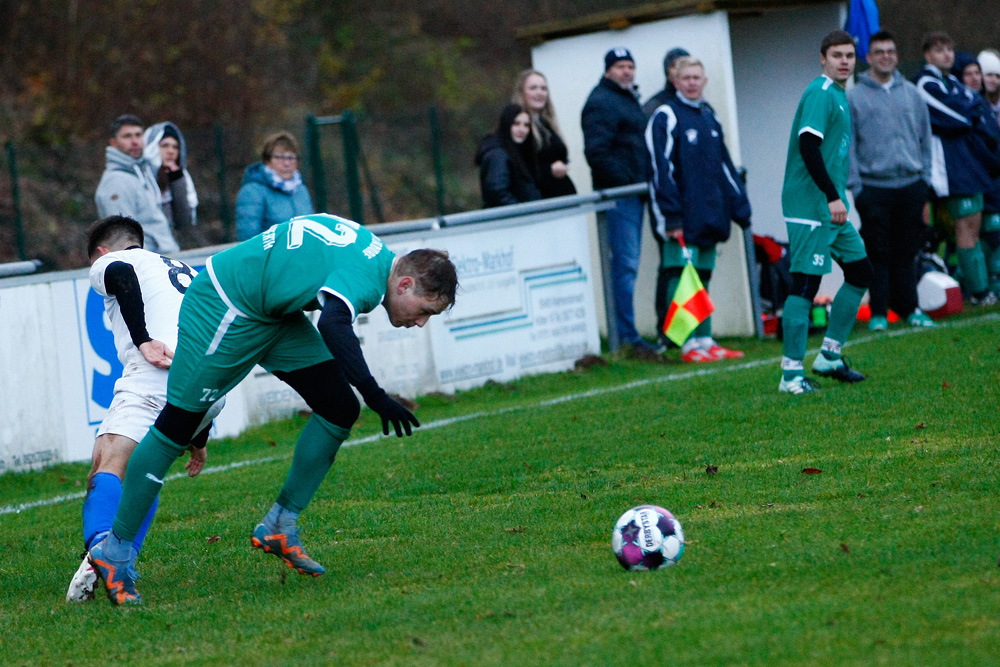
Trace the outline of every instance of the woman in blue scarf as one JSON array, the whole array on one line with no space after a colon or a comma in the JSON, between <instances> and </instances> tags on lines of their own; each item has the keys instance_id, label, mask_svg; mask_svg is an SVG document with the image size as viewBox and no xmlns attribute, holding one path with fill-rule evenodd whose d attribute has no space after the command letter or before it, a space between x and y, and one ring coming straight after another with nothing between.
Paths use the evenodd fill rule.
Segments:
<instances>
[{"instance_id":1,"label":"woman in blue scarf","mask_svg":"<svg viewBox=\"0 0 1000 667\"><path fill-rule=\"evenodd\" d=\"M246 170L236 201L236 229L238 241L246 240L275 225L297 216L315 213L311 198L298 169L299 151L295 139L287 132L279 132L266 138L262 151L262 161L249 166Z\"/></svg>"}]
</instances>

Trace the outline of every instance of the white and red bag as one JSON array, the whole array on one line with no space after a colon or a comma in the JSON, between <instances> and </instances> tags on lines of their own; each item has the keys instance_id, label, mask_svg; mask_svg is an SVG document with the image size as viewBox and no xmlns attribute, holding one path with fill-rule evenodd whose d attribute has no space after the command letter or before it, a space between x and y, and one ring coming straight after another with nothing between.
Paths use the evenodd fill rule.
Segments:
<instances>
[{"instance_id":1,"label":"white and red bag","mask_svg":"<svg viewBox=\"0 0 1000 667\"><path fill-rule=\"evenodd\" d=\"M958 282L946 273L935 271L928 271L921 276L917 286L918 303L921 310L933 319L939 319L960 313L963 305L961 290Z\"/></svg>"}]
</instances>

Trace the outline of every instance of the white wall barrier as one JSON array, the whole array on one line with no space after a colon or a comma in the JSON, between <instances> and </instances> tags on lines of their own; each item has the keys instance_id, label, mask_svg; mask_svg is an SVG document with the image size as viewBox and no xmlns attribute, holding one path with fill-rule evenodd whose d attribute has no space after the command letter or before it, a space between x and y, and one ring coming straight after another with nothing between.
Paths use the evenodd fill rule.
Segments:
<instances>
[{"instance_id":1,"label":"white wall barrier","mask_svg":"<svg viewBox=\"0 0 1000 667\"><path fill-rule=\"evenodd\" d=\"M458 268L460 288L455 307L423 328L394 329L381 308L358 318L355 327L373 374L388 391L408 396L475 387L489 380L505 381L528 374L569 369L583 354L600 352L587 221L592 204L483 223L381 236L397 255L422 246L447 250ZM31 469L58 462L89 460L96 430L111 402L114 384L122 372L104 310L103 299L90 287L87 269L0 280L0 473ZM236 435L251 425L291 414L306 406L294 391L258 367L230 394L215 427L214 437ZM179 253L178 257L199 269L213 249Z\"/></svg>"}]
</instances>

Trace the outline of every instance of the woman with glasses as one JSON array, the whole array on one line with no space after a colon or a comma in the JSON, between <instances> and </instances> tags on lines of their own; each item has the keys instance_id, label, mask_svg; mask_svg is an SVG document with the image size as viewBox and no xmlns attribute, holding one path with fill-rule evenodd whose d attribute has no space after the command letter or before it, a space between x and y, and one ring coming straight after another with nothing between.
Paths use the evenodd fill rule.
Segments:
<instances>
[{"instance_id":1,"label":"woman with glasses","mask_svg":"<svg viewBox=\"0 0 1000 667\"><path fill-rule=\"evenodd\" d=\"M236 224L237 240L242 241L248 239L277 224L294 217L314 213L313 203L298 168L298 144L289 132L279 132L266 138L262 151L262 161L249 166L246 170L236 201Z\"/></svg>"}]
</instances>

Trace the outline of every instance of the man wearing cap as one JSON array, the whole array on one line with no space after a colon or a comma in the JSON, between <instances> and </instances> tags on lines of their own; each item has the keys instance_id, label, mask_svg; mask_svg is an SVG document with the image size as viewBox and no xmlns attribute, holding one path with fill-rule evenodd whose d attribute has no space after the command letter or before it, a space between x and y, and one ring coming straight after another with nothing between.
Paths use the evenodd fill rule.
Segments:
<instances>
[{"instance_id":1,"label":"man wearing cap","mask_svg":"<svg viewBox=\"0 0 1000 667\"><path fill-rule=\"evenodd\" d=\"M688 51L680 47L675 47L668 51L664 58L663 65L664 73L666 80L664 88L650 99L643 103L642 110L649 119L660 106L668 103L676 94L676 89L671 81L670 70L673 64L679 59L683 57L687 57L691 55Z\"/></svg>"},{"instance_id":2,"label":"man wearing cap","mask_svg":"<svg viewBox=\"0 0 1000 667\"><path fill-rule=\"evenodd\" d=\"M586 159L591 169L594 190L647 182L649 162L644 136L646 117L641 108L634 83L635 61L627 48L616 47L606 53L604 75L590 94L584 106L581 119ZM616 199L616 206L606 212L611 248L611 279L615 306L615 320L620 341L631 347L631 353L640 358L651 358L663 351L641 338L635 326L633 297L639 262L643 212L643 204L639 195Z\"/></svg>"},{"instance_id":3,"label":"man wearing cap","mask_svg":"<svg viewBox=\"0 0 1000 667\"><path fill-rule=\"evenodd\" d=\"M180 250L161 206L161 192L155 176L143 154L144 146L142 121L137 116L126 114L118 117L110 125L109 144L106 148L106 167L95 194L95 200L100 218L118 215L135 219L142 226L145 238L145 249L155 253L170 254Z\"/></svg>"}]
</instances>

